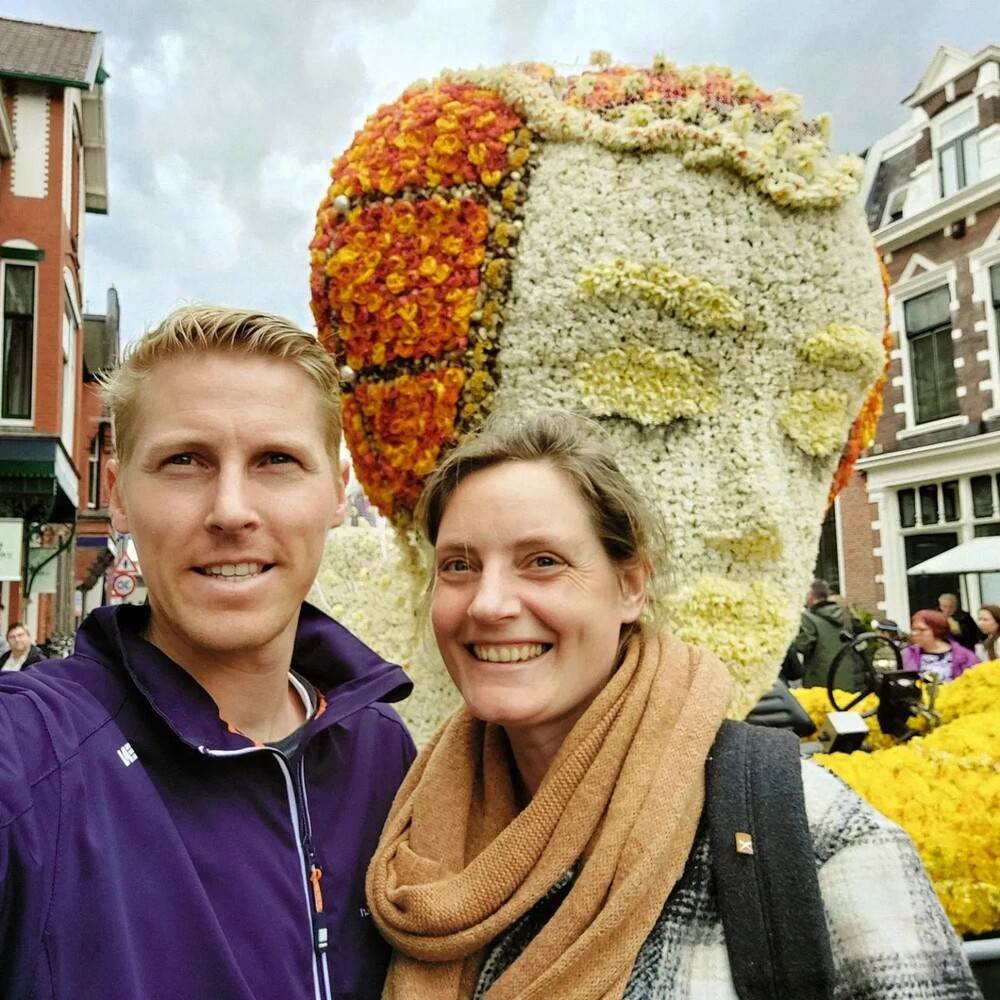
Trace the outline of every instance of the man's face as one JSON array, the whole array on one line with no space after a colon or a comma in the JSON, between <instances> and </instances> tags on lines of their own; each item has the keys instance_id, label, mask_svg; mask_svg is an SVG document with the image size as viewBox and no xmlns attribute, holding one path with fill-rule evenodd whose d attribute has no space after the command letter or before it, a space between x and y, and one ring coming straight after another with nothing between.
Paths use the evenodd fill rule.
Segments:
<instances>
[{"instance_id":1,"label":"man's face","mask_svg":"<svg viewBox=\"0 0 1000 1000\"><path fill-rule=\"evenodd\" d=\"M11 630L7 636L8 643L11 649L14 653L19 655L24 653L30 648L31 642L31 637L28 631L24 627L20 626Z\"/></svg>"},{"instance_id":2,"label":"man's face","mask_svg":"<svg viewBox=\"0 0 1000 1000\"><path fill-rule=\"evenodd\" d=\"M663 154L620 159L608 151L580 144L546 144L531 175L531 196L518 246L498 363L502 372L497 405L547 405L583 410L603 421L622 470L654 501L668 523L674 628L683 638L712 647L745 680L751 672L768 687L797 619L811 575L833 472L862 399L884 363L880 343L883 303L874 252L863 219L854 214L782 210L724 171L698 172Z\"/></svg>"},{"instance_id":3,"label":"man's face","mask_svg":"<svg viewBox=\"0 0 1000 1000\"><path fill-rule=\"evenodd\" d=\"M146 382L133 431L134 447L126 467L109 464L110 506L115 529L133 534L151 607L150 640L182 665L196 669L235 655L244 661L290 660L300 605L315 576L328 528L342 522L345 506L343 487L326 443L325 413L315 384L291 362L222 352L163 361Z\"/></svg>"},{"instance_id":4,"label":"man's face","mask_svg":"<svg viewBox=\"0 0 1000 1000\"><path fill-rule=\"evenodd\" d=\"M952 595L941 595L939 598L939 610L948 617L952 616L957 609L957 601Z\"/></svg>"}]
</instances>

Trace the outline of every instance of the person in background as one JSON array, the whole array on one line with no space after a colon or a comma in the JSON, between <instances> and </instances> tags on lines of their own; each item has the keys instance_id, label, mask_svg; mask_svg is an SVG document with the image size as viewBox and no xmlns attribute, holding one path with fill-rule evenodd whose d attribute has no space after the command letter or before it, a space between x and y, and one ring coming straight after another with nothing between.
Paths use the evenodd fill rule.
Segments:
<instances>
[{"instance_id":1,"label":"person in background","mask_svg":"<svg viewBox=\"0 0 1000 1000\"><path fill-rule=\"evenodd\" d=\"M978 626L984 637L982 643L985 660L993 660L1000 657L1000 651L997 647L1000 636L1000 606L993 604L983 604L978 611L977 620Z\"/></svg>"},{"instance_id":2,"label":"person in background","mask_svg":"<svg viewBox=\"0 0 1000 1000\"><path fill-rule=\"evenodd\" d=\"M364 904L364 874L395 792L415 753L410 734L389 705L411 690L406 675L304 600L314 580L329 530L343 522L347 504L338 460L341 428L338 366L314 338L280 316L209 306L179 308L134 344L102 387L114 430L115 457L108 465L109 507L115 531L130 533L141 560L149 604L98 608L80 626L73 655L0 680L0 997L90 1000L376 1000L390 955Z\"/></svg>"},{"instance_id":3,"label":"person in background","mask_svg":"<svg viewBox=\"0 0 1000 1000\"><path fill-rule=\"evenodd\" d=\"M711 652L685 643L648 621L646 604L664 569L653 562L662 526L592 428L566 411L497 413L480 433L453 450L428 478L415 518L434 550L429 618L445 665L465 702L422 750L397 795L367 878L368 906L395 951L382 1000L475 1000L510 997L694 1000L737 996L724 925L727 912L744 934L760 982L776 942L746 929L745 897L723 906L713 878L713 851L724 865L752 852L749 836L723 829L722 845L706 831L705 814L749 795L750 755L777 735L724 719L733 687L728 671ZM801 818L804 900L798 910L800 939L812 910L825 937L796 956L793 944L782 951L777 996L824 996L924 1000L979 996L967 963L908 837L818 764L802 760L791 736L783 759L806 802ZM726 784L709 785L705 770L722 729L749 740ZM772 804L791 791L775 781Z\"/></svg>"},{"instance_id":4,"label":"person in background","mask_svg":"<svg viewBox=\"0 0 1000 1000\"><path fill-rule=\"evenodd\" d=\"M0 671L18 671L26 668L45 659L45 655L40 648L33 644L31 635L25 626L19 622L14 622L9 625L6 635L9 649L0 656Z\"/></svg>"},{"instance_id":5,"label":"person in background","mask_svg":"<svg viewBox=\"0 0 1000 1000\"><path fill-rule=\"evenodd\" d=\"M874 618L871 624L872 630L881 637L887 639L899 648L910 643L910 636L902 630L896 621L888 618Z\"/></svg>"},{"instance_id":6,"label":"person in background","mask_svg":"<svg viewBox=\"0 0 1000 1000\"><path fill-rule=\"evenodd\" d=\"M826 686L831 663L844 644L853 637L847 616L831 598L829 586L825 580L815 579L810 586L805 599L806 608L802 613L799 630L789 650L802 656L802 687ZM849 680L847 668L837 686L845 690L852 690L854 681ZM786 656L784 671L787 676L791 663L790 657Z\"/></svg>"},{"instance_id":7,"label":"person in background","mask_svg":"<svg viewBox=\"0 0 1000 1000\"><path fill-rule=\"evenodd\" d=\"M939 596L938 600L939 610L949 620L949 627L953 638L967 649L974 652L976 645L980 642L982 637L975 621L969 613L960 607L957 595L950 593L944 593Z\"/></svg>"},{"instance_id":8,"label":"person in background","mask_svg":"<svg viewBox=\"0 0 1000 1000\"><path fill-rule=\"evenodd\" d=\"M943 681L953 680L971 666L981 661L975 653L953 639L949 621L942 612L927 609L918 611L911 618L911 631L912 643L902 650L903 670L933 673Z\"/></svg>"},{"instance_id":9,"label":"person in background","mask_svg":"<svg viewBox=\"0 0 1000 1000\"><path fill-rule=\"evenodd\" d=\"M862 622L858 617L854 615L848 600L845 596L837 593L830 593L829 600L838 606L843 614L847 624L846 629L852 637L856 637L864 633L865 629Z\"/></svg>"}]
</instances>

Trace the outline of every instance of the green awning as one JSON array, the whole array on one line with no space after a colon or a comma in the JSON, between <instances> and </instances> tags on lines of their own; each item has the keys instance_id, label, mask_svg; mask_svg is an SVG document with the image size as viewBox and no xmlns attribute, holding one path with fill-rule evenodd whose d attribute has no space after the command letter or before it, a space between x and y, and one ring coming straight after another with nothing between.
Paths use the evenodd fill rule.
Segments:
<instances>
[{"instance_id":1,"label":"green awning","mask_svg":"<svg viewBox=\"0 0 1000 1000\"><path fill-rule=\"evenodd\" d=\"M60 439L50 435L1 435L0 440L0 516L21 518L37 523L75 523L79 492L79 476Z\"/></svg>"}]
</instances>

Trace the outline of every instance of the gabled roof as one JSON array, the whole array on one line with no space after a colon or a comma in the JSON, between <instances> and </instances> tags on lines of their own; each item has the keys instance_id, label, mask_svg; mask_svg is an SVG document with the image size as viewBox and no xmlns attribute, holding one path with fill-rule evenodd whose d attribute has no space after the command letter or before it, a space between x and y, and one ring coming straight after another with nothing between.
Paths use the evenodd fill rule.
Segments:
<instances>
[{"instance_id":1,"label":"gabled roof","mask_svg":"<svg viewBox=\"0 0 1000 1000\"><path fill-rule=\"evenodd\" d=\"M88 90L96 83L102 83L105 77L101 64L103 41L100 32L9 19L0 17L0 76L35 80Z\"/></svg>"},{"instance_id":2,"label":"gabled roof","mask_svg":"<svg viewBox=\"0 0 1000 1000\"><path fill-rule=\"evenodd\" d=\"M990 58L995 59L1000 58L1000 46L988 45L974 55L948 45L942 45L936 51L913 93L906 97L902 103L914 107L920 105L928 96L973 67L979 66Z\"/></svg>"}]
</instances>

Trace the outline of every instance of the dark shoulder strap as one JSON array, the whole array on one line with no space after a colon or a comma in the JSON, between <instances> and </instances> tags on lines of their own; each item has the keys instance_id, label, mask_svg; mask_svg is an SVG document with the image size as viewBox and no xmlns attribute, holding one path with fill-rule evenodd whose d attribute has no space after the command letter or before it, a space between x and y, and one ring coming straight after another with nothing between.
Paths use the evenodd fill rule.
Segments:
<instances>
[{"instance_id":1,"label":"dark shoulder strap","mask_svg":"<svg viewBox=\"0 0 1000 1000\"><path fill-rule=\"evenodd\" d=\"M833 961L816 870L814 850L806 816L797 738L790 732L727 721L721 727L707 763L706 806L715 885L735 990L741 1000L829 1000L833 995Z\"/></svg>"}]
</instances>

